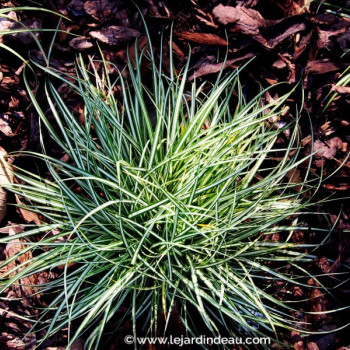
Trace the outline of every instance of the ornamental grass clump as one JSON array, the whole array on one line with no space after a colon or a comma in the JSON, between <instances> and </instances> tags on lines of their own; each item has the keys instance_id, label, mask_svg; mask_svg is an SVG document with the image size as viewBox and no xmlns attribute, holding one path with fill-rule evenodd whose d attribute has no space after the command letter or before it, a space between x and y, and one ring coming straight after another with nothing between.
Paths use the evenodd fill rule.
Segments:
<instances>
[{"instance_id":1,"label":"ornamental grass clump","mask_svg":"<svg viewBox=\"0 0 350 350\"><path fill-rule=\"evenodd\" d=\"M188 65L177 75L171 62L168 76L161 62L157 64L153 53L135 50L135 60L129 60L126 79L120 71L118 80L112 81L107 72L105 61L99 62L104 67L103 74L91 73L80 56L75 76L68 76L47 67L39 67L48 74L45 91L50 110L48 115L38 102L25 78L30 97L40 117L42 128L70 159L67 163L49 156L42 141L43 153L30 155L45 161L50 176L34 174L15 167L17 182L6 186L26 203L25 209L40 214L43 223L14 236L1 238L2 244L17 238L23 241L24 251L31 252L32 259L1 274L1 292L18 283L25 277L44 271L58 273L58 278L34 287L37 293L51 296L51 302L33 323L33 330L45 329L47 337L68 326L69 346L79 337L86 339L86 349L97 349L106 334L113 330L117 333L128 319L132 321L134 334L163 335L175 309L188 335L200 335L203 330L212 335L227 334L231 336L267 336L277 340L280 328L301 329L299 324L292 316L293 304L286 303L274 296L273 280L306 287L302 262L309 258L291 240L294 229L304 229L297 216L307 205L305 193L314 186L307 178L297 185L287 179L305 159L300 158L298 116L283 126L275 122L283 111L289 93L270 103L263 103L264 90L251 100L246 100L236 70L211 86L186 83ZM84 103L83 117L79 121L58 91L57 82L65 82ZM151 84L145 85L141 69L142 62L151 76ZM273 233L280 233L280 241L269 239ZM293 267L295 273L284 272L287 264ZM22 251L9 259L13 261L22 255ZM9 265L9 260L1 264L0 269Z\"/></svg>"}]
</instances>

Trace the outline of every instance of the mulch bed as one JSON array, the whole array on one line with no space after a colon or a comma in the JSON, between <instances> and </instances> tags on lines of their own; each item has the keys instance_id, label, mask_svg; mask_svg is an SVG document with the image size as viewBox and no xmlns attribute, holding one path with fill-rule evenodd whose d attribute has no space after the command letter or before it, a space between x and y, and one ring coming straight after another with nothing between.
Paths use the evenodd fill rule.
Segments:
<instances>
[{"instance_id":1,"label":"mulch bed","mask_svg":"<svg viewBox=\"0 0 350 350\"><path fill-rule=\"evenodd\" d=\"M322 184L318 196L322 199L332 194L332 199L347 197L350 193L350 161L346 159L349 152L350 132L350 87L336 85L350 62L350 4L347 0L322 1L296 0L185 0L169 1L151 0L137 1L138 9L128 0L56 0L42 1L42 7L63 14L63 18L48 12L25 11L8 14L15 20L19 20L31 29L56 28L61 29L53 43L50 64L62 72L73 73L76 55L81 53L86 57L99 54L98 45L107 60L115 65L108 65L111 74L125 66L128 54L133 57L135 39L142 48L147 44L141 13L145 19L152 38L153 49L159 53L162 44L165 63L169 58L167 53L171 28L173 28L173 51L176 69L181 69L190 58L188 81L213 81L221 70L232 71L255 57L240 76L248 99L262 87L273 87L265 97L267 101L275 99L295 85L299 84L287 103L291 108L282 119L295 112L295 103L303 107L300 121L305 152L318 151L312 165L313 172L326 177L345 161L341 170ZM23 63L7 51L0 49L0 145L8 152L21 150L40 151L38 118L31 105L22 79ZM326 216L319 215L319 226L333 226L332 234L318 251L314 263L307 267L310 272L327 274L345 271L343 266L350 265L349 204L339 199L314 208L320 212L327 212ZM23 335L30 331L30 323L17 316L36 315L38 305L45 305L45 298L14 300L30 294L24 286L8 289L4 300L0 300L0 349L34 349L38 334L31 333L23 340ZM304 305L306 311L326 311L332 308L349 305L350 287L345 274L334 278L330 277L323 282L332 287L344 281L335 293L338 304L315 288L306 294L300 287L289 291L287 285L275 285L275 292L283 298L283 293L292 293L297 300L313 298ZM283 334L282 339L299 350L306 349L310 350L343 349L350 344L349 331L347 327L341 331L312 336L308 341L304 340L295 332ZM31 35L27 33L17 33L0 37L0 41L22 55L42 64L43 57ZM345 324L349 319L346 312L335 315L326 313L305 319L311 330L331 331ZM2 224L1 234L10 234L9 223L27 223L37 219L26 212L9 208ZM58 349L65 344L66 334L65 330L42 345L41 349ZM300 232L292 236L295 242L320 242L325 238ZM46 51L52 43L52 32L36 32L36 37ZM70 100L70 104L78 114L81 109L80 102L71 97L66 86L62 85L58 90ZM0 8L19 6L37 6L33 1L2 1ZM0 246L0 261L11 256L18 245ZM20 28L15 21L0 17L0 30ZM331 91L337 93L328 108L324 109ZM45 77L37 74L37 94L43 93L39 84ZM120 336L109 349L121 348ZM41 275L42 280L55 279L54 275ZM76 343L76 350L83 347L83 338ZM313 140L311 136L309 117L312 121ZM59 155L59 150L52 149L53 154ZM289 84L274 86L282 81ZM311 278L307 283L317 285Z\"/></svg>"}]
</instances>

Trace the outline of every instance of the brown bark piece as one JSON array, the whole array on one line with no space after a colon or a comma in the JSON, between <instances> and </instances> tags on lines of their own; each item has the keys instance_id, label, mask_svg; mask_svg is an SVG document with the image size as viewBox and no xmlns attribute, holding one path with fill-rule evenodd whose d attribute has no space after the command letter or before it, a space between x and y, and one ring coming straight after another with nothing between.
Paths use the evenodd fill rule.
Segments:
<instances>
[{"instance_id":1,"label":"brown bark piece","mask_svg":"<svg viewBox=\"0 0 350 350\"><path fill-rule=\"evenodd\" d=\"M20 23L21 22L16 22L11 29L16 30L14 29L18 29L22 30L24 27L32 30L32 32L20 32L12 34L9 34L14 37L15 37L19 40L20 40L22 44L27 45L34 42L34 35L38 40L39 36L39 33L42 28L41 24L39 21L35 20L27 20Z\"/></svg>"},{"instance_id":2,"label":"brown bark piece","mask_svg":"<svg viewBox=\"0 0 350 350\"><path fill-rule=\"evenodd\" d=\"M259 34L259 28L265 24L265 21L258 11L238 6L237 7L225 6L220 4L213 9L213 15L217 18L220 23L225 25L230 24L235 24L235 30L240 31L244 34L250 35Z\"/></svg>"},{"instance_id":3,"label":"brown bark piece","mask_svg":"<svg viewBox=\"0 0 350 350\"><path fill-rule=\"evenodd\" d=\"M85 342L83 338L78 338L78 339L74 341L71 347L71 350L84 350L84 346Z\"/></svg>"},{"instance_id":4,"label":"brown bark piece","mask_svg":"<svg viewBox=\"0 0 350 350\"><path fill-rule=\"evenodd\" d=\"M339 71L338 70L342 67L340 65L334 62L332 62L328 59L322 59L320 60L315 60L309 61L307 65L305 70L306 74L322 74Z\"/></svg>"},{"instance_id":5,"label":"brown bark piece","mask_svg":"<svg viewBox=\"0 0 350 350\"><path fill-rule=\"evenodd\" d=\"M153 0L146 0L148 5L148 10L150 14L150 16L154 17L158 17L158 18L162 17L158 10L157 5L156 7Z\"/></svg>"},{"instance_id":6,"label":"brown bark piece","mask_svg":"<svg viewBox=\"0 0 350 350\"><path fill-rule=\"evenodd\" d=\"M334 44L334 40L331 40L335 37L340 37L340 35L345 33L346 31L346 27L342 27L338 29L333 31L332 31L327 28L327 30L322 30L318 28L317 27L318 37L317 44L319 49L324 48L329 49L333 48Z\"/></svg>"},{"instance_id":7,"label":"brown bark piece","mask_svg":"<svg viewBox=\"0 0 350 350\"><path fill-rule=\"evenodd\" d=\"M336 16L332 14L324 14L318 16L315 18L310 18L310 20L316 24L316 29L318 34L318 38L317 43L319 49L326 48L330 50L333 49L337 42L343 52L348 50L350 20L349 18Z\"/></svg>"},{"instance_id":8,"label":"brown bark piece","mask_svg":"<svg viewBox=\"0 0 350 350\"><path fill-rule=\"evenodd\" d=\"M78 37L74 38L69 41L69 46L73 48L73 49L82 50L88 49L94 46L93 45L90 41L89 41L87 37L83 36L82 37Z\"/></svg>"},{"instance_id":9,"label":"brown bark piece","mask_svg":"<svg viewBox=\"0 0 350 350\"><path fill-rule=\"evenodd\" d=\"M199 14L196 14L195 17L204 24L208 26L209 27L216 29L220 27L215 23L214 22L212 17L211 14L205 12L198 8L194 10Z\"/></svg>"},{"instance_id":10,"label":"brown bark piece","mask_svg":"<svg viewBox=\"0 0 350 350\"><path fill-rule=\"evenodd\" d=\"M284 29L285 24L282 22L278 25L274 26L275 30L273 31L273 35L270 35L270 37L266 39L268 44L270 48L274 48L275 47L281 42L290 36L302 31L306 30L306 25L305 23L300 21L293 24Z\"/></svg>"},{"instance_id":11,"label":"brown bark piece","mask_svg":"<svg viewBox=\"0 0 350 350\"><path fill-rule=\"evenodd\" d=\"M19 210L24 220L29 223L33 222L39 226L40 224L41 226L41 222L37 213L29 211L21 207L20 206ZM24 203L20 200L18 195L16 195L16 203L22 206L24 206Z\"/></svg>"},{"instance_id":12,"label":"brown bark piece","mask_svg":"<svg viewBox=\"0 0 350 350\"><path fill-rule=\"evenodd\" d=\"M295 50L293 55L292 56L294 61L298 60L298 59L303 53L306 49L310 47L310 44L312 40L313 32L312 30L305 35L301 36L301 37L300 41L296 42L295 45L294 50Z\"/></svg>"},{"instance_id":13,"label":"brown bark piece","mask_svg":"<svg viewBox=\"0 0 350 350\"><path fill-rule=\"evenodd\" d=\"M84 5L83 1L79 0L73 0L67 5L67 9L75 16L82 16L85 14Z\"/></svg>"},{"instance_id":14,"label":"brown bark piece","mask_svg":"<svg viewBox=\"0 0 350 350\"><path fill-rule=\"evenodd\" d=\"M8 115L4 114L0 114L0 141L1 139L1 133L5 135L6 136L12 136L13 134L11 127L9 124L9 119Z\"/></svg>"},{"instance_id":15,"label":"brown bark piece","mask_svg":"<svg viewBox=\"0 0 350 350\"><path fill-rule=\"evenodd\" d=\"M332 86L332 90L340 94L350 94L350 87L346 86L342 86L334 85Z\"/></svg>"},{"instance_id":16,"label":"brown bark piece","mask_svg":"<svg viewBox=\"0 0 350 350\"><path fill-rule=\"evenodd\" d=\"M237 32L253 37L257 41L266 46L268 46L266 41L262 36L259 29L260 27L267 26L269 21L264 20L258 11L248 8L237 6L238 7L224 6L220 4L213 9L213 15L217 18L219 22L225 25L230 24L229 28L231 32Z\"/></svg>"},{"instance_id":17,"label":"brown bark piece","mask_svg":"<svg viewBox=\"0 0 350 350\"><path fill-rule=\"evenodd\" d=\"M172 44L173 52L180 58L178 59L182 59L186 56L185 55L178 45L174 42L172 42Z\"/></svg>"},{"instance_id":18,"label":"brown bark piece","mask_svg":"<svg viewBox=\"0 0 350 350\"><path fill-rule=\"evenodd\" d=\"M291 339L293 345L294 343L294 350L305 350L304 344L299 332L293 330L292 332L291 330Z\"/></svg>"},{"instance_id":19,"label":"brown bark piece","mask_svg":"<svg viewBox=\"0 0 350 350\"><path fill-rule=\"evenodd\" d=\"M237 5L239 6L248 7L246 8L251 7L252 7L256 6L259 0L237 0Z\"/></svg>"},{"instance_id":20,"label":"brown bark piece","mask_svg":"<svg viewBox=\"0 0 350 350\"><path fill-rule=\"evenodd\" d=\"M304 17L299 15L292 16L282 20L268 20L263 18L258 11L252 9L239 6L235 7L227 6L220 4L213 9L213 13L220 23L226 25L230 24L230 31L234 32L238 32L252 37L267 48L271 49L277 46L281 42L290 36L306 29L306 25ZM265 33L268 27L268 33Z\"/></svg>"},{"instance_id":21,"label":"brown bark piece","mask_svg":"<svg viewBox=\"0 0 350 350\"><path fill-rule=\"evenodd\" d=\"M208 33L195 33L183 31L183 32L176 33L176 36L181 39L186 40L192 41L201 44L219 46L227 46L227 41L218 36L219 35Z\"/></svg>"},{"instance_id":22,"label":"brown bark piece","mask_svg":"<svg viewBox=\"0 0 350 350\"><path fill-rule=\"evenodd\" d=\"M196 71L193 75L188 78L189 81L191 81L195 78L197 78L210 74L217 73L221 70L223 65L225 65L224 69L225 68L237 62L245 60L251 58L255 56L255 52L251 52L247 54L236 58L215 64L209 64L202 67Z\"/></svg>"},{"instance_id":23,"label":"brown bark piece","mask_svg":"<svg viewBox=\"0 0 350 350\"><path fill-rule=\"evenodd\" d=\"M330 270L330 264L326 257L322 257L316 261L316 264L321 270L324 274L329 274Z\"/></svg>"},{"instance_id":24,"label":"brown bark piece","mask_svg":"<svg viewBox=\"0 0 350 350\"><path fill-rule=\"evenodd\" d=\"M315 312L318 314L312 314L311 316L313 319L315 323L317 323L322 320L324 320L327 316L327 314L323 313L326 309L326 300L322 292L318 289L314 289L311 293L310 298L311 306L310 310L311 312Z\"/></svg>"},{"instance_id":25,"label":"brown bark piece","mask_svg":"<svg viewBox=\"0 0 350 350\"><path fill-rule=\"evenodd\" d=\"M74 75L75 70L75 66L73 61L67 60L62 59L50 58L50 66L53 68L57 69L58 71L70 73ZM30 54L31 54L31 59L35 61L40 64L45 66L45 60L43 56L42 52L41 52L37 50L32 50ZM33 117L34 117L34 114L29 114Z\"/></svg>"},{"instance_id":26,"label":"brown bark piece","mask_svg":"<svg viewBox=\"0 0 350 350\"><path fill-rule=\"evenodd\" d=\"M118 10L121 6L121 1L115 0L94 0L92 1L86 1L84 4L84 9L87 14L91 16L95 19L98 20L102 20L110 18L117 13Z\"/></svg>"},{"instance_id":27,"label":"brown bark piece","mask_svg":"<svg viewBox=\"0 0 350 350\"><path fill-rule=\"evenodd\" d=\"M11 90L19 81L18 77L15 75L11 75L13 76L7 76L3 77L0 83L0 91L8 92L12 91Z\"/></svg>"},{"instance_id":28,"label":"brown bark piece","mask_svg":"<svg viewBox=\"0 0 350 350\"><path fill-rule=\"evenodd\" d=\"M11 166L7 161L6 158L8 155L6 151L1 147L0 146L0 222L2 221L6 214L7 210L7 193L5 189L1 186L1 184L7 185L12 183L13 181L13 174Z\"/></svg>"},{"instance_id":29,"label":"brown bark piece","mask_svg":"<svg viewBox=\"0 0 350 350\"><path fill-rule=\"evenodd\" d=\"M349 27L346 32L337 38L337 42L340 47L341 48L343 52L348 52L349 49L350 33Z\"/></svg>"},{"instance_id":30,"label":"brown bark piece","mask_svg":"<svg viewBox=\"0 0 350 350\"><path fill-rule=\"evenodd\" d=\"M350 189L350 185L348 184L337 186L333 184L325 184L322 186L328 190L342 191L346 191Z\"/></svg>"},{"instance_id":31,"label":"brown bark piece","mask_svg":"<svg viewBox=\"0 0 350 350\"><path fill-rule=\"evenodd\" d=\"M104 43L111 45L116 45L121 43L126 42L138 36L140 31L122 26L116 26L112 25L102 28L101 30L93 31L89 33L92 37Z\"/></svg>"},{"instance_id":32,"label":"brown bark piece","mask_svg":"<svg viewBox=\"0 0 350 350\"><path fill-rule=\"evenodd\" d=\"M0 32L4 32L8 31L12 28L14 24L17 20L17 16L15 11L12 11L8 12L6 17L0 17ZM3 40L3 38L4 34L0 34L0 44Z\"/></svg>"},{"instance_id":33,"label":"brown bark piece","mask_svg":"<svg viewBox=\"0 0 350 350\"><path fill-rule=\"evenodd\" d=\"M307 343L307 350L319 350L319 348L316 343L312 342L308 342L310 343Z\"/></svg>"},{"instance_id":34,"label":"brown bark piece","mask_svg":"<svg viewBox=\"0 0 350 350\"><path fill-rule=\"evenodd\" d=\"M330 121L328 121L319 127L319 128L318 132L323 135L328 136L334 133L335 130L329 125L331 124ZM302 139L302 146L306 146L308 144L312 141L312 139L311 135L308 136Z\"/></svg>"},{"instance_id":35,"label":"brown bark piece","mask_svg":"<svg viewBox=\"0 0 350 350\"><path fill-rule=\"evenodd\" d=\"M294 350L305 350L304 343L303 345L303 341L299 341L295 343L294 344Z\"/></svg>"},{"instance_id":36,"label":"brown bark piece","mask_svg":"<svg viewBox=\"0 0 350 350\"><path fill-rule=\"evenodd\" d=\"M12 284L12 288L16 294L18 298L31 296L36 291L36 287L32 287L35 283L35 276L23 277L18 283ZM17 238L7 244L4 252L7 260L11 258L22 251L26 247L22 243L20 239ZM7 266L7 270L8 272L16 268L18 264L24 263L33 257L30 251L25 252L16 259L10 262ZM22 268L17 268L17 271L14 271L9 274L10 277L15 275L19 270L24 270L25 266L20 267ZM15 235L15 233L11 228L8 235ZM25 298L24 300L26 303L27 301Z\"/></svg>"},{"instance_id":37,"label":"brown bark piece","mask_svg":"<svg viewBox=\"0 0 350 350\"><path fill-rule=\"evenodd\" d=\"M342 145L342 140L338 137L334 137L329 140L329 141L325 142L319 141L321 140L317 140L314 142L314 146L315 156L319 157L323 157L328 159L332 159L335 156L339 149L341 149Z\"/></svg>"},{"instance_id":38,"label":"brown bark piece","mask_svg":"<svg viewBox=\"0 0 350 350\"><path fill-rule=\"evenodd\" d=\"M11 334L4 332L2 333L0 333L0 344L4 344L8 350L26 350L26 346L24 342L19 338L21 337L16 337L12 334Z\"/></svg>"}]
</instances>

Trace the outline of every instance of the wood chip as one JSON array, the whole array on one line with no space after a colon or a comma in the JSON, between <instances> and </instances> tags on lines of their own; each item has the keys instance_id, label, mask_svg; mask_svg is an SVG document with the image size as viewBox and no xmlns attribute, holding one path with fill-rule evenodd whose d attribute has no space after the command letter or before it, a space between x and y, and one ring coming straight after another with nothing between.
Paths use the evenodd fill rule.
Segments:
<instances>
[{"instance_id":1,"label":"wood chip","mask_svg":"<svg viewBox=\"0 0 350 350\"><path fill-rule=\"evenodd\" d=\"M219 26L210 20L208 20L199 15L195 15L196 18L203 23L209 27L215 28L215 29L219 28Z\"/></svg>"},{"instance_id":2,"label":"wood chip","mask_svg":"<svg viewBox=\"0 0 350 350\"><path fill-rule=\"evenodd\" d=\"M30 211L25 209L25 204L20 200L18 195L15 195L16 199L16 203L23 207L19 207L19 210L21 215L25 221L29 223L33 222L39 226L41 225L41 222L37 213Z\"/></svg>"},{"instance_id":3,"label":"wood chip","mask_svg":"<svg viewBox=\"0 0 350 350\"><path fill-rule=\"evenodd\" d=\"M220 4L213 9L213 14L218 20L221 24L228 25L231 32L238 32L242 34L247 35L251 37L255 40L268 47L267 41L261 36L259 28L267 26L270 21L264 20L260 13L252 9L238 6L237 7L225 6Z\"/></svg>"},{"instance_id":4,"label":"wood chip","mask_svg":"<svg viewBox=\"0 0 350 350\"><path fill-rule=\"evenodd\" d=\"M350 87L346 86L342 86L334 85L332 86L332 90L340 94L350 94Z\"/></svg>"},{"instance_id":5,"label":"wood chip","mask_svg":"<svg viewBox=\"0 0 350 350\"><path fill-rule=\"evenodd\" d=\"M310 343L307 343L307 350L319 350L319 348L316 343L312 342L308 342Z\"/></svg>"},{"instance_id":6,"label":"wood chip","mask_svg":"<svg viewBox=\"0 0 350 350\"><path fill-rule=\"evenodd\" d=\"M321 140L317 140L314 142L314 146L315 156L319 157L323 157L328 159L332 159L335 156L339 149L341 149L342 145L342 140L338 137L334 137L329 140L325 142L319 141Z\"/></svg>"},{"instance_id":7,"label":"wood chip","mask_svg":"<svg viewBox=\"0 0 350 350\"><path fill-rule=\"evenodd\" d=\"M19 81L18 77L16 75L10 76L4 76L0 83L0 91L9 92L12 90Z\"/></svg>"},{"instance_id":8,"label":"wood chip","mask_svg":"<svg viewBox=\"0 0 350 350\"><path fill-rule=\"evenodd\" d=\"M7 161L6 158L8 155L6 151L1 147L0 146L0 222L2 221L6 214L7 210L7 192L1 185L1 184L6 185L10 184L12 183L14 178L11 166Z\"/></svg>"},{"instance_id":9,"label":"wood chip","mask_svg":"<svg viewBox=\"0 0 350 350\"><path fill-rule=\"evenodd\" d=\"M315 259L315 263L320 270L325 274L329 274L330 270L330 264L326 257L323 256L323 257Z\"/></svg>"},{"instance_id":10,"label":"wood chip","mask_svg":"<svg viewBox=\"0 0 350 350\"><path fill-rule=\"evenodd\" d=\"M322 187L328 190L342 191L346 191L350 189L350 184L339 185L339 186L332 184L325 184L323 185L322 186Z\"/></svg>"},{"instance_id":11,"label":"wood chip","mask_svg":"<svg viewBox=\"0 0 350 350\"><path fill-rule=\"evenodd\" d=\"M174 42L172 44L173 52L180 58L178 59L183 59L185 56L184 52L182 51L178 45Z\"/></svg>"},{"instance_id":12,"label":"wood chip","mask_svg":"<svg viewBox=\"0 0 350 350\"><path fill-rule=\"evenodd\" d=\"M116 26L112 25L102 28L101 30L93 31L89 33L92 37L104 43L111 45L116 45L125 42L129 41L139 35L139 31L129 28L121 26Z\"/></svg>"},{"instance_id":13,"label":"wood chip","mask_svg":"<svg viewBox=\"0 0 350 350\"><path fill-rule=\"evenodd\" d=\"M30 19L32 20L27 20L20 22L22 23L16 22L12 28L13 30L17 29L22 30L24 25L27 28L32 30L32 32L25 32L27 31L15 33L10 35L17 38L22 44L27 45L33 43L34 43L34 39L33 34L38 40L40 35L40 31L42 27L41 23L37 20L36 20Z\"/></svg>"},{"instance_id":14,"label":"wood chip","mask_svg":"<svg viewBox=\"0 0 350 350\"><path fill-rule=\"evenodd\" d=\"M31 251L27 251L22 254L20 254L26 247L26 245L22 244L22 240L18 238L14 238L11 242L7 244L4 252L7 260L18 254L19 254L16 259L10 262L7 266L7 271L12 271L9 276L13 276L26 267L26 262L30 263L31 258L32 260L32 255ZM18 283L13 283L11 288L16 294L17 298L25 298L22 301L24 305L31 305L31 301L29 297L32 297L36 300L40 301L40 294L33 295L38 291L34 284L37 284L37 275L32 275L21 278ZM9 234L10 236L14 236L16 233L10 229ZM20 267L17 266L23 263L25 263Z\"/></svg>"},{"instance_id":15,"label":"wood chip","mask_svg":"<svg viewBox=\"0 0 350 350\"><path fill-rule=\"evenodd\" d=\"M320 60L316 60L310 61L308 62L305 70L306 74L322 74L339 71L341 67L340 65L330 61L329 59L324 59Z\"/></svg>"},{"instance_id":16,"label":"wood chip","mask_svg":"<svg viewBox=\"0 0 350 350\"><path fill-rule=\"evenodd\" d=\"M291 24L290 24L286 22L281 22L270 28L270 34L265 36L265 38L268 44L267 48L274 48L280 43L290 36L302 31L306 30L306 24L303 22L298 22ZM290 20L290 18L287 19Z\"/></svg>"},{"instance_id":17,"label":"wood chip","mask_svg":"<svg viewBox=\"0 0 350 350\"><path fill-rule=\"evenodd\" d=\"M79 0L72 0L67 6L67 8L73 15L78 17L79 16L84 16L85 14L84 5L83 1Z\"/></svg>"},{"instance_id":18,"label":"wood chip","mask_svg":"<svg viewBox=\"0 0 350 350\"><path fill-rule=\"evenodd\" d=\"M324 135L327 136L331 135L336 130L330 126L331 122L329 121L328 121L322 125L319 129L319 132ZM302 139L302 145L303 147L310 143L312 139L311 135L308 136Z\"/></svg>"},{"instance_id":19,"label":"wood chip","mask_svg":"<svg viewBox=\"0 0 350 350\"><path fill-rule=\"evenodd\" d=\"M314 314L310 315L315 323L317 323L323 320L327 317L327 314L323 313L323 312L327 310L326 307L326 300L322 292L318 289L315 289L311 292L310 299L311 306L310 311L312 312L316 312L316 314Z\"/></svg>"},{"instance_id":20,"label":"wood chip","mask_svg":"<svg viewBox=\"0 0 350 350\"><path fill-rule=\"evenodd\" d=\"M86 13L91 16L97 20L101 20L103 21L113 17L118 11L122 5L122 1L114 0L94 0L92 1L85 1L83 6Z\"/></svg>"},{"instance_id":21,"label":"wood chip","mask_svg":"<svg viewBox=\"0 0 350 350\"><path fill-rule=\"evenodd\" d=\"M219 35L208 33L195 33L183 31L184 32L181 32L175 33L177 37L183 40L187 40L195 42L201 44L219 46L227 46L227 41L218 36Z\"/></svg>"},{"instance_id":22,"label":"wood chip","mask_svg":"<svg viewBox=\"0 0 350 350\"><path fill-rule=\"evenodd\" d=\"M22 339L19 338L21 337L15 337L14 335L6 333L1 333L0 336L0 343L7 347L3 349L14 350L26 350L26 346Z\"/></svg>"},{"instance_id":23,"label":"wood chip","mask_svg":"<svg viewBox=\"0 0 350 350\"><path fill-rule=\"evenodd\" d=\"M349 48L350 34L349 28L346 32L337 38L337 42L340 47L343 51L344 52L348 52Z\"/></svg>"},{"instance_id":24,"label":"wood chip","mask_svg":"<svg viewBox=\"0 0 350 350\"><path fill-rule=\"evenodd\" d=\"M224 63L225 62L221 62L216 64L209 64L197 70L193 75L188 78L189 81L191 81L195 78L198 78L205 75L217 73L221 70L223 65L225 64L225 68L235 63L251 58L255 56L255 52L251 52L247 54L246 55L229 60L228 60Z\"/></svg>"},{"instance_id":25,"label":"wood chip","mask_svg":"<svg viewBox=\"0 0 350 350\"><path fill-rule=\"evenodd\" d=\"M9 124L9 119L8 115L4 114L0 114L0 140L1 138L1 134L5 134L4 135L9 137L13 135L12 129L11 128Z\"/></svg>"},{"instance_id":26,"label":"wood chip","mask_svg":"<svg viewBox=\"0 0 350 350\"><path fill-rule=\"evenodd\" d=\"M252 7L256 6L259 0L237 0L237 5L245 7Z\"/></svg>"},{"instance_id":27,"label":"wood chip","mask_svg":"<svg viewBox=\"0 0 350 350\"><path fill-rule=\"evenodd\" d=\"M82 50L88 49L94 46L93 45L90 41L89 41L87 37L83 36L79 37L77 37L70 40L69 42L69 46L73 48L73 49Z\"/></svg>"},{"instance_id":28,"label":"wood chip","mask_svg":"<svg viewBox=\"0 0 350 350\"><path fill-rule=\"evenodd\" d=\"M229 25L229 30L232 32L238 32L249 36L267 48L270 49L274 48L281 42L292 35L305 30L306 28L306 21L304 16L296 15L280 20L269 20L262 17L258 11L252 9L239 6L233 7L220 4L213 9L213 15L217 18L219 22L225 25Z\"/></svg>"},{"instance_id":29,"label":"wood chip","mask_svg":"<svg viewBox=\"0 0 350 350\"><path fill-rule=\"evenodd\" d=\"M18 20L17 17L16 12L14 11L10 11L7 13L7 17L0 17L0 32L5 32L11 29L16 21ZM0 44L3 40L4 35L2 34L0 34Z\"/></svg>"},{"instance_id":30,"label":"wood chip","mask_svg":"<svg viewBox=\"0 0 350 350\"><path fill-rule=\"evenodd\" d=\"M9 234L10 232L11 229L13 231L11 232L19 233L24 231L24 226L20 225L22 224L17 224L9 222L8 226L7 226L0 228L0 233L4 233Z\"/></svg>"},{"instance_id":31,"label":"wood chip","mask_svg":"<svg viewBox=\"0 0 350 350\"><path fill-rule=\"evenodd\" d=\"M71 350L84 350L84 346L85 342L83 338L79 338L77 339L76 339L73 343L71 347Z\"/></svg>"},{"instance_id":32,"label":"wood chip","mask_svg":"<svg viewBox=\"0 0 350 350\"><path fill-rule=\"evenodd\" d=\"M237 30L241 30L243 34L253 35L259 33L259 28L265 24L265 21L258 11L251 9L243 7L237 6L238 7L224 6L220 4L213 9L213 15L217 18L220 23L225 25L230 24L235 24Z\"/></svg>"}]
</instances>

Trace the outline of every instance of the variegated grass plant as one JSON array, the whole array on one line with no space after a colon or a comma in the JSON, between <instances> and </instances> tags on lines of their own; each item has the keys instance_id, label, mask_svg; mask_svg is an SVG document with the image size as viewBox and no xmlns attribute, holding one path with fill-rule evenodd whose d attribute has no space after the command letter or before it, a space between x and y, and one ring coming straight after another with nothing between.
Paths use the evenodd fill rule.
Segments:
<instances>
[{"instance_id":1,"label":"variegated grass plant","mask_svg":"<svg viewBox=\"0 0 350 350\"><path fill-rule=\"evenodd\" d=\"M267 336L277 340L279 328L301 328L292 315L293 304L277 298L271 285L274 280L308 288L304 277L310 275L303 268L305 246L290 242L294 231L306 229L297 215L308 205L304 194L315 185L306 178L297 185L285 178L302 163L297 111L290 123L282 127L275 122L283 110L288 93L269 103L264 103L265 90L249 101L245 99L236 70L212 85L186 84L188 65L180 73L176 73L171 60L169 73L156 61L152 51L137 53L127 66L128 79L120 73L117 81L111 81L106 68L100 76L96 70L91 73L80 56L75 77L69 77L48 67L41 67L48 75L45 92L54 122L50 121L26 81L29 93L44 128L71 160L65 163L46 154L43 141L43 154L30 154L45 161L51 177L36 175L20 168L14 169L18 182L6 187L27 202L26 209L40 214L44 219L42 223L14 236L1 238L2 244L20 237L25 243L25 251L33 252L32 259L1 274L1 293L27 276L43 271L56 271L59 275L57 279L36 286L37 292L52 295L51 304L41 310L39 319L33 320L34 329L46 329L47 338L68 325L70 346L78 336L86 338L86 349L97 349L107 328L118 332L126 320L132 320L134 336L141 328L149 335L163 335L175 307L188 335L198 335L197 325L201 322L209 334L237 336ZM84 103L83 122L79 122L56 88L58 81L67 83ZM152 79L151 85L145 86L141 69L142 61L147 63ZM283 143L275 143L288 130L289 140ZM21 255L23 251L0 265L4 268ZM295 270L289 275L282 267L288 264ZM280 241L272 241L269 236L280 232ZM126 310L121 316L115 316L122 307ZM157 326L161 314L165 325ZM121 90L116 97L115 86Z\"/></svg>"}]
</instances>

